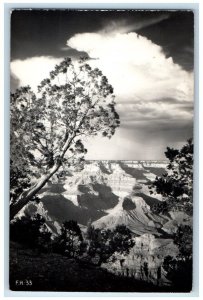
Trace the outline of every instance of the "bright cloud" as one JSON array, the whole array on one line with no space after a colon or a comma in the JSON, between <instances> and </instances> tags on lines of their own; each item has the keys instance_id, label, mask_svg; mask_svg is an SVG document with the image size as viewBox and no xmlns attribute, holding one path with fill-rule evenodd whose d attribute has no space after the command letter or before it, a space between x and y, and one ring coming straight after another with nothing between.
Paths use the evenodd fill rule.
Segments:
<instances>
[{"instance_id":1,"label":"bright cloud","mask_svg":"<svg viewBox=\"0 0 203 300\"><path fill-rule=\"evenodd\" d=\"M29 85L34 89L32 90L36 90L38 85L43 79L48 77L50 72L55 68L53 67L63 59L51 57L41 56L39 57L34 57L23 60L16 60L12 61L10 65L11 69L11 73L13 73L20 81L20 86L24 86Z\"/></svg>"},{"instance_id":2,"label":"bright cloud","mask_svg":"<svg viewBox=\"0 0 203 300\"><path fill-rule=\"evenodd\" d=\"M183 141L187 136L186 130L191 126L193 115L192 107L193 97L193 73L184 70L170 58L166 58L162 48L146 38L133 32L128 33L120 29L116 30L114 25L114 30L110 33L106 30L96 33L90 33L76 34L67 41L67 45L79 51L85 51L90 57L94 59L89 62L92 66L100 68L107 77L114 88L117 104L117 109L121 118L121 128L113 139L108 142L107 152L106 150L103 156L118 157L123 160L126 154L131 158L142 157L143 154L145 158L157 158L163 156L164 150L168 143ZM98 148L90 147L90 151L89 155L101 158L99 149L102 143L99 139L97 142ZM145 150L140 148L140 144L145 145ZM177 123L177 128L173 125ZM147 130L151 127L151 131ZM157 150L152 152L152 149Z\"/></svg>"},{"instance_id":3,"label":"bright cloud","mask_svg":"<svg viewBox=\"0 0 203 300\"><path fill-rule=\"evenodd\" d=\"M146 101L152 101L155 106L158 99L169 98L174 98L178 101L191 102L193 98L193 74L184 70L178 65L173 62L172 58L166 58L161 47L153 43L145 37L140 36L135 33L117 33L113 35L109 35L101 33L86 33L82 34L77 34L67 41L67 45L79 51L84 51L88 53L91 58L96 58L96 60L89 61L91 65L99 67L109 79L115 90L118 102L126 105L126 102L132 101L132 103L138 103L145 105ZM167 108L167 104L162 107L163 112ZM160 105L156 108L160 110Z\"/></svg>"},{"instance_id":4,"label":"bright cloud","mask_svg":"<svg viewBox=\"0 0 203 300\"><path fill-rule=\"evenodd\" d=\"M111 24L111 33L107 28L97 33L84 33L75 35L66 42L69 49L85 52L93 59L88 62L93 67L97 67L102 70L114 88L114 92L116 96L117 109L121 119L121 127L113 138L106 142L106 146L103 147L104 140L99 138L92 141L88 141L88 158L92 159L157 159L163 156L164 150L169 144L177 146L188 137L188 131L190 135L193 113L193 73L184 70L170 58L166 58L162 48L146 38L133 32L127 33L129 26L123 28L116 28L115 24ZM20 85L29 85L35 90L40 81L47 77L56 64L60 62L62 58L46 57L35 57L23 60L16 60L11 63L11 71L20 81Z\"/></svg>"}]
</instances>

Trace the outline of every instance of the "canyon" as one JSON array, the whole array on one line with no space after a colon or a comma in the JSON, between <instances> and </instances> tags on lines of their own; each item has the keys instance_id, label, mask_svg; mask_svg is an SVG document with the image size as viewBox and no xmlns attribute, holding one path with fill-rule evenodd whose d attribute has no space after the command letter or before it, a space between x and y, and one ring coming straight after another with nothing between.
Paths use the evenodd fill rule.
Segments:
<instances>
[{"instance_id":1,"label":"canyon","mask_svg":"<svg viewBox=\"0 0 203 300\"><path fill-rule=\"evenodd\" d=\"M118 259L114 262L103 264L102 267L113 273L128 276L132 276L136 278L162 285L166 285L170 284L166 277L165 271L162 266L164 258L168 255L175 257L178 255L178 248L173 242L171 235L175 233L178 225L182 224L186 225L192 222L190 217L185 213L176 211L172 211L165 215L153 213L152 206L159 203L164 200L160 194L151 194L149 187L151 183L156 177L164 173L167 165L167 161L86 161L83 170L71 172L65 172L60 176L54 176L49 182L41 191L39 195L41 201L38 204L31 202L19 212L17 217L39 213L46 219L46 225L49 230L55 236L59 234L62 223L66 220L76 220L84 234L87 229L87 225L90 224L96 228L105 229L107 228L112 229L119 225L124 224L131 230L135 244L127 256L117 255Z\"/></svg>"}]
</instances>

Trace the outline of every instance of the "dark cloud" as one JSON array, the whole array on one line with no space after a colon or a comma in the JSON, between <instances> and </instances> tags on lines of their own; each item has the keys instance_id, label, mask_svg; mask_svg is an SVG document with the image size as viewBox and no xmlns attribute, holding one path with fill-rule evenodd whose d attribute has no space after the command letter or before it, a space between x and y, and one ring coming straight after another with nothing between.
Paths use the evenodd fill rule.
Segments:
<instances>
[{"instance_id":1,"label":"dark cloud","mask_svg":"<svg viewBox=\"0 0 203 300\"><path fill-rule=\"evenodd\" d=\"M142 123L138 122L138 126L130 127L125 127L119 128L117 133L111 140L107 141L103 140L98 143L91 149L88 148L88 152L90 149L89 157L95 157L101 159L105 157L107 159L122 159L137 160L151 159L153 160L166 159L164 154L167 146L176 148L180 148L185 144L186 140L193 136L193 128L191 122L177 121L169 125L169 123L164 123L164 120L161 122L157 120L157 122L151 122L147 121ZM101 149L103 149L102 155L101 153ZM94 152L96 148L98 151ZM104 146L106 142L106 148ZM113 146L117 145L117 147Z\"/></svg>"},{"instance_id":2,"label":"dark cloud","mask_svg":"<svg viewBox=\"0 0 203 300\"><path fill-rule=\"evenodd\" d=\"M139 121L134 120L134 122L125 122L125 120L122 124L122 128L127 128L130 130L135 130L139 129L143 132L150 132L164 131L164 132L168 131L173 131L177 129L180 130L184 130L188 131L188 129L193 127L193 120L185 120L175 119L171 120L161 119L145 119L141 120L137 120Z\"/></svg>"},{"instance_id":3,"label":"dark cloud","mask_svg":"<svg viewBox=\"0 0 203 300\"><path fill-rule=\"evenodd\" d=\"M192 113L193 115L194 107L192 104L187 104L189 105L182 105L180 108L185 111L188 112Z\"/></svg>"},{"instance_id":4,"label":"dark cloud","mask_svg":"<svg viewBox=\"0 0 203 300\"><path fill-rule=\"evenodd\" d=\"M180 122L187 122L192 123L193 109L193 102L188 102L183 101L173 98L163 98L156 101L137 101L136 103L124 104L118 106L118 111L120 115L121 121L121 126L126 127L133 127L137 126L142 127L144 123L148 128L148 124L153 125L159 124L161 127L163 123L170 128L176 125L176 121L179 125Z\"/></svg>"},{"instance_id":5,"label":"dark cloud","mask_svg":"<svg viewBox=\"0 0 203 300\"><path fill-rule=\"evenodd\" d=\"M178 104L185 104L185 100L183 100L179 98L162 98L160 99L155 99L156 104L157 103L161 103L160 104L162 103L171 105Z\"/></svg>"},{"instance_id":6,"label":"dark cloud","mask_svg":"<svg viewBox=\"0 0 203 300\"><path fill-rule=\"evenodd\" d=\"M137 147L134 148L135 155L133 157L133 153L130 149L128 150L132 152L129 156L133 159L146 159L165 159L164 153L167 146L178 148L186 142L189 138L193 137L193 126L192 122L187 122L175 120L177 121L169 123L162 121L152 122L146 121L148 122L139 123L135 126L130 128L129 126L126 127L124 126L122 135L125 136L125 140L133 141ZM140 144L143 147L139 147Z\"/></svg>"}]
</instances>

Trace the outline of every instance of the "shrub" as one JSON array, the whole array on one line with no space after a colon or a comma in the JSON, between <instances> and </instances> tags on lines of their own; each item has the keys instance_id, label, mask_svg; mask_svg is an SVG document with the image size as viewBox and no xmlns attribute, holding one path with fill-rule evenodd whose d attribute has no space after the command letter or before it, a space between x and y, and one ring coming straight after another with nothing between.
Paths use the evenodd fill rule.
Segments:
<instances>
[{"instance_id":1,"label":"shrub","mask_svg":"<svg viewBox=\"0 0 203 300\"><path fill-rule=\"evenodd\" d=\"M80 228L77 223L76 221L72 220L68 221L65 221L62 226L60 235L55 241L55 245L54 247L55 251L72 258L76 258L82 254L86 248L83 239Z\"/></svg>"},{"instance_id":2,"label":"shrub","mask_svg":"<svg viewBox=\"0 0 203 300\"><path fill-rule=\"evenodd\" d=\"M48 230L45 223L45 219L40 215L36 214L31 217L25 216L24 216L20 219L15 220L15 221L10 224L10 240L18 242L30 248L37 248L42 250L46 250L51 242L51 234Z\"/></svg>"}]
</instances>

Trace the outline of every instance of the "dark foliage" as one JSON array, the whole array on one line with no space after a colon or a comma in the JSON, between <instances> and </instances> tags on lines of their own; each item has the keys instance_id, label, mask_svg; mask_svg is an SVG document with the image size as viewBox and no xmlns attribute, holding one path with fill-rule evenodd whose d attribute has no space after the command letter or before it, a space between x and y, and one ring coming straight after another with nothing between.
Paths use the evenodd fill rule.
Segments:
<instances>
[{"instance_id":1,"label":"dark foliage","mask_svg":"<svg viewBox=\"0 0 203 300\"><path fill-rule=\"evenodd\" d=\"M167 167L167 172L160 177L156 177L156 179L151 186L151 193L155 192L163 195L165 199L166 203L157 205L153 208L154 212L158 212L166 214L170 210L182 210L192 216L192 208L193 186L193 143L191 138L179 151L175 149L167 147L167 151L165 153L166 157L169 159L169 163Z\"/></svg>"},{"instance_id":2,"label":"dark foliage","mask_svg":"<svg viewBox=\"0 0 203 300\"><path fill-rule=\"evenodd\" d=\"M15 204L16 201L20 194L24 191L31 187L31 182L29 178L26 173L15 167L14 169L13 164L11 160L10 165L10 201L11 205ZM36 196L35 196L30 200L34 201L39 202L39 198Z\"/></svg>"},{"instance_id":3,"label":"dark foliage","mask_svg":"<svg viewBox=\"0 0 203 300\"><path fill-rule=\"evenodd\" d=\"M114 252L118 252L125 255L128 254L129 254L130 249L135 245L135 242L133 241L131 231L124 225L117 225L115 229L112 232L112 239L110 242L111 246L114 250Z\"/></svg>"},{"instance_id":4,"label":"dark foliage","mask_svg":"<svg viewBox=\"0 0 203 300\"><path fill-rule=\"evenodd\" d=\"M25 189L29 188L31 185L29 180L26 175L25 175L20 171L12 169L12 162L9 164L11 165L10 176L10 197L11 203L14 203L18 197L23 191Z\"/></svg>"},{"instance_id":5,"label":"dark foliage","mask_svg":"<svg viewBox=\"0 0 203 300\"><path fill-rule=\"evenodd\" d=\"M110 259L115 261L116 257L114 255L115 252L126 255L134 245L134 242L132 238L131 231L124 225L119 225L113 230L108 229L106 230L95 229L91 226L88 230L88 234L87 237L89 240L88 255L92 258L96 258L95 260L96 264L100 265L106 262Z\"/></svg>"},{"instance_id":6,"label":"dark foliage","mask_svg":"<svg viewBox=\"0 0 203 300\"><path fill-rule=\"evenodd\" d=\"M167 273L167 277L172 283L172 287L175 291L180 292L182 291L186 292L190 292L192 289L192 259L188 259L184 260L176 259L170 256L166 256L164 260L163 267L166 271Z\"/></svg>"},{"instance_id":7,"label":"dark foliage","mask_svg":"<svg viewBox=\"0 0 203 300\"><path fill-rule=\"evenodd\" d=\"M51 234L47 229L45 224L45 220L41 215L37 214L36 214L31 217L24 216L20 219L15 220L15 221L10 224L10 239L13 241L18 242L30 248L37 249L44 251L48 250L49 246L51 243Z\"/></svg>"},{"instance_id":8,"label":"dark foliage","mask_svg":"<svg viewBox=\"0 0 203 300\"><path fill-rule=\"evenodd\" d=\"M23 249L14 243L11 243L10 252L10 289L14 291L45 291L90 292L151 292L156 291L161 292L174 291L167 287L157 287L152 284L131 278L122 276L117 276L106 271L97 266L86 264L82 264L78 261L66 257L59 254L52 253L40 254L36 256L35 252L29 249ZM19 278L24 283L19 285Z\"/></svg>"},{"instance_id":9,"label":"dark foliage","mask_svg":"<svg viewBox=\"0 0 203 300\"><path fill-rule=\"evenodd\" d=\"M192 287L192 228L187 225L180 225L177 230L176 234L174 236L174 243L178 246L179 250L179 254L176 259L169 256L165 257L163 267L167 272L167 278L171 281L173 286L175 290L180 291L191 291Z\"/></svg>"},{"instance_id":10,"label":"dark foliage","mask_svg":"<svg viewBox=\"0 0 203 300\"><path fill-rule=\"evenodd\" d=\"M185 212L189 215L192 215L193 180L193 143L191 138L180 150L167 147L165 154L169 161L167 168L167 172L160 177L156 177L155 181L151 187L151 189L155 189L156 192L163 195L165 201L153 206L152 208L153 212L160 214L168 214L168 212L172 210ZM167 256L164 260L163 266L167 273L167 277L172 283L175 290L180 291L191 291L192 287L192 228L188 225L179 225L173 239L174 243L178 246L179 254L176 259L172 258L171 256Z\"/></svg>"},{"instance_id":11,"label":"dark foliage","mask_svg":"<svg viewBox=\"0 0 203 300\"><path fill-rule=\"evenodd\" d=\"M191 226L187 225L180 225L175 235L174 236L174 243L178 246L179 250L179 256L184 260L186 260L191 259L192 255L192 230Z\"/></svg>"},{"instance_id":12,"label":"dark foliage","mask_svg":"<svg viewBox=\"0 0 203 300\"><path fill-rule=\"evenodd\" d=\"M62 226L61 230L61 234L56 239L54 245L54 251L55 251L64 255L71 258L75 258L81 255L82 253L85 249L85 245L83 241L83 239L80 228L77 223L76 221L72 220L68 221L65 221Z\"/></svg>"},{"instance_id":13,"label":"dark foliage","mask_svg":"<svg viewBox=\"0 0 203 300\"><path fill-rule=\"evenodd\" d=\"M153 213L158 214L162 214L166 215L169 212L170 208L170 207L167 201L164 201L153 205L151 208Z\"/></svg>"}]
</instances>

